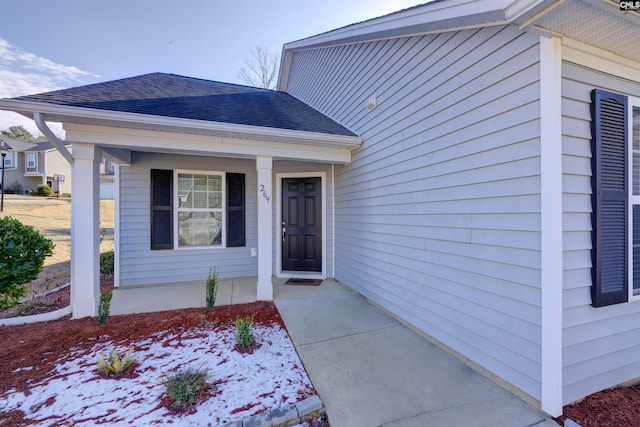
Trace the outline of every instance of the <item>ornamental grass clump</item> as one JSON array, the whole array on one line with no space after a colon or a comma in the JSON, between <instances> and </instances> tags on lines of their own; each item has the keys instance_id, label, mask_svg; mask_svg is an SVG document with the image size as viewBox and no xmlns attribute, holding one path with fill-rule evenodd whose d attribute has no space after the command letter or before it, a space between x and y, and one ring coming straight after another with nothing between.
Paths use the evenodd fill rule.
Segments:
<instances>
[{"instance_id":1,"label":"ornamental grass clump","mask_svg":"<svg viewBox=\"0 0 640 427\"><path fill-rule=\"evenodd\" d=\"M210 388L206 383L208 375L205 370L199 370L189 367L165 376L164 384L166 388L166 393L171 400L170 408L177 412L183 412L185 411L192 412L196 403L207 394Z\"/></svg>"},{"instance_id":2,"label":"ornamental grass clump","mask_svg":"<svg viewBox=\"0 0 640 427\"><path fill-rule=\"evenodd\" d=\"M253 348L255 344L255 340L253 331L252 327L253 325L254 315L243 317L238 317L235 322L236 334L235 334L237 349L241 352L250 352Z\"/></svg>"},{"instance_id":3,"label":"ornamental grass clump","mask_svg":"<svg viewBox=\"0 0 640 427\"><path fill-rule=\"evenodd\" d=\"M98 308L98 314L97 319L99 324L103 324L106 320L110 313L110 304L112 297L112 290L105 292L101 293Z\"/></svg>"},{"instance_id":4,"label":"ornamental grass clump","mask_svg":"<svg viewBox=\"0 0 640 427\"><path fill-rule=\"evenodd\" d=\"M98 371L109 377L120 377L135 361L135 359L130 357L134 348L130 348L121 358L115 348L114 348L110 353L107 360L103 354L99 355L97 363L98 365Z\"/></svg>"},{"instance_id":5,"label":"ornamental grass clump","mask_svg":"<svg viewBox=\"0 0 640 427\"><path fill-rule=\"evenodd\" d=\"M216 296L217 292L218 278L218 267L212 267L209 272L206 284L206 306L208 311L211 311L215 304Z\"/></svg>"}]
</instances>

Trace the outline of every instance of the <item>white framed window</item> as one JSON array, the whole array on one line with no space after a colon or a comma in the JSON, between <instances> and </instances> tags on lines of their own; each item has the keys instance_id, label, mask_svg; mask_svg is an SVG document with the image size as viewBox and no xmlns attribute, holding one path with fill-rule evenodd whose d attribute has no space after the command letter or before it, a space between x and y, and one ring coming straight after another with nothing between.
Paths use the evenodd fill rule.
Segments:
<instances>
[{"instance_id":1,"label":"white framed window","mask_svg":"<svg viewBox=\"0 0 640 427\"><path fill-rule=\"evenodd\" d=\"M11 152L7 152L5 157L4 164L5 169L9 169L17 167L17 165L15 161L15 153Z\"/></svg>"},{"instance_id":2,"label":"white framed window","mask_svg":"<svg viewBox=\"0 0 640 427\"><path fill-rule=\"evenodd\" d=\"M175 199L174 204L175 209L174 222L174 241L178 243L177 248L204 247L224 247L226 229L225 206L225 174L221 172L174 170L174 180L176 184L174 188Z\"/></svg>"},{"instance_id":3,"label":"white framed window","mask_svg":"<svg viewBox=\"0 0 640 427\"><path fill-rule=\"evenodd\" d=\"M31 169L33 170L37 168L37 155L33 153L27 153L26 156L26 165L27 169Z\"/></svg>"},{"instance_id":4,"label":"white framed window","mask_svg":"<svg viewBox=\"0 0 640 427\"><path fill-rule=\"evenodd\" d=\"M628 270L629 274L630 288L629 293L630 299L640 299L640 98L628 97L628 119L627 129L629 134L628 141L628 147L631 152L628 156L629 168L630 173L628 175L629 183L628 226L630 231L628 241L629 250L628 254L629 266Z\"/></svg>"}]
</instances>

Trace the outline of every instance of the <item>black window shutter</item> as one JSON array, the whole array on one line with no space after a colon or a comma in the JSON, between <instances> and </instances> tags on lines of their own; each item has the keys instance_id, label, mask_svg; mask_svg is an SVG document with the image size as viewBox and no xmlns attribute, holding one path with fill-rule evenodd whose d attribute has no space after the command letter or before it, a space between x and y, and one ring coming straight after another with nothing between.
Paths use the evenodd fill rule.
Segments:
<instances>
[{"instance_id":1,"label":"black window shutter","mask_svg":"<svg viewBox=\"0 0 640 427\"><path fill-rule=\"evenodd\" d=\"M227 247L236 247L245 246L245 175L237 173L226 173L227 199Z\"/></svg>"},{"instance_id":2,"label":"black window shutter","mask_svg":"<svg viewBox=\"0 0 640 427\"><path fill-rule=\"evenodd\" d=\"M151 172L151 250L168 249L173 249L173 208L172 204L173 198L173 192L172 188L173 182L173 171L152 169Z\"/></svg>"},{"instance_id":3,"label":"black window shutter","mask_svg":"<svg viewBox=\"0 0 640 427\"><path fill-rule=\"evenodd\" d=\"M592 189L593 193L592 234L592 306L600 307L628 301L628 223L627 218L628 212L627 129L627 103L626 96L595 89L592 93L591 115L592 141Z\"/></svg>"}]
</instances>

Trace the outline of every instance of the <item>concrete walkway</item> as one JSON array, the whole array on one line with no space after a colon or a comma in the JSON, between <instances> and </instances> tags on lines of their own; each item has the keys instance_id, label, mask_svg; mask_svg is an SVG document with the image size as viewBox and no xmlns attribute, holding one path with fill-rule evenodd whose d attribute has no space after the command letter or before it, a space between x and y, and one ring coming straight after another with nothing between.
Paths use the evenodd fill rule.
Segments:
<instances>
[{"instance_id":1,"label":"concrete walkway","mask_svg":"<svg viewBox=\"0 0 640 427\"><path fill-rule=\"evenodd\" d=\"M326 280L319 286L284 285L282 281L276 282L274 288L275 301L309 375L325 406L332 427L415 426L515 426L558 426L555 422L448 354L369 303L365 299L333 280Z\"/></svg>"}]
</instances>

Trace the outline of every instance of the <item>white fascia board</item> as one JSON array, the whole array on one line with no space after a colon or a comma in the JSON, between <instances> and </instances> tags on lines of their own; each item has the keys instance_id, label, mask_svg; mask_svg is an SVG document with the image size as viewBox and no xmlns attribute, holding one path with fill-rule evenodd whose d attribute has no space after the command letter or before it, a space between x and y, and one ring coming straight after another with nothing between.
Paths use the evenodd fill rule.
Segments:
<instances>
[{"instance_id":1,"label":"white fascia board","mask_svg":"<svg viewBox=\"0 0 640 427\"><path fill-rule=\"evenodd\" d=\"M506 19L512 22L520 23L520 22L529 18L536 13L544 13L547 8L553 8L563 3L566 0L516 0L506 7L505 12Z\"/></svg>"},{"instance_id":2,"label":"white fascia board","mask_svg":"<svg viewBox=\"0 0 640 427\"><path fill-rule=\"evenodd\" d=\"M430 3L351 25L304 39L285 44L283 48L278 89L286 92L293 51L331 45L346 44L383 39L458 30L483 26L503 25L511 22L543 4L552 3L554 0L445 0Z\"/></svg>"},{"instance_id":3,"label":"white fascia board","mask_svg":"<svg viewBox=\"0 0 640 427\"><path fill-rule=\"evenodd\" d=\"M98 146L123 150L138 151L188 154L253 158L257 156L270 156L276 159L285 159L346 164L351 161L351 148L328 146L317 146L292 143L285 141L268 141L255 138L245 138L164 131L71 123L65 123L66 141L94 144Z\"/></svg>"},{"instance_id":4,"label":"white fascia board","mask_svg":"<svg viewBox=\"0 0 640 427\"><path fill-rule=\"evenodd\" d=\"M73 107L29 101L4 99L0 99L0 109L12 111L29 116L36 112L43 113L48 121L67 123L79 123L163 130L173 130L177 132L195 133L279 141L316 146L331 146L355 149L363 142L360 137L329 134L314 132L281 129L255 126L203 121L199 120L102 110L80 107Z\"/></svg>"},{"instance_id":5,"label":"white fascia board","mask_svg":"<svg viewBox=\"0 0 640 427\"><path fill-rule=\"evenodd\" d=\"M477 15L479 18L492 12L499 13L506 18L503 11L513 2L506 0L449 0L429 3L420 7L416 7L375 18L304 39L285 44L284 50L306 48L321 45L340 43L347 43L364 39L369 35L375 35L370 38L380 38L379 34L392 33L397 37L403 35L402 30L422 25ZM479 21L474 24L483 23Z\"/></svg>"}]
</instances>

